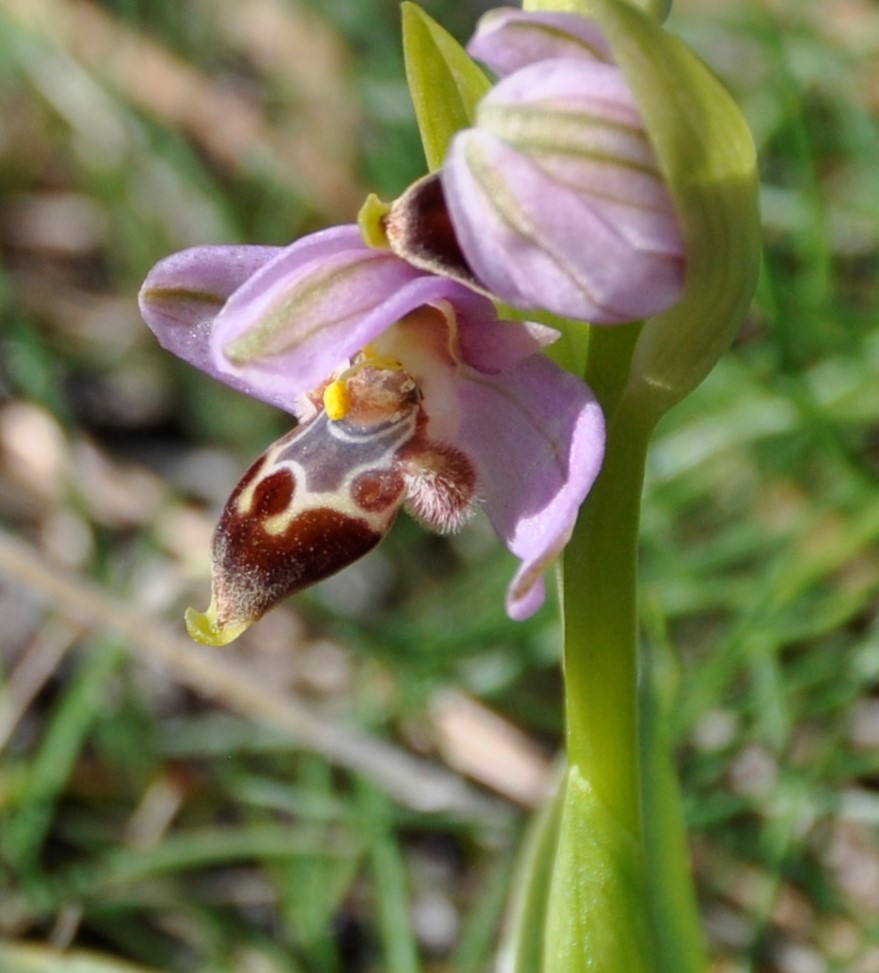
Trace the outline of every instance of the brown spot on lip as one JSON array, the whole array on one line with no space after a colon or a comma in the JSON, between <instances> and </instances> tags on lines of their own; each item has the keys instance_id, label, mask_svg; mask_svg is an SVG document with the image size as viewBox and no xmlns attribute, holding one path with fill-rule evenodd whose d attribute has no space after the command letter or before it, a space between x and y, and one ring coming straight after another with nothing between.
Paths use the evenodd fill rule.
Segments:
<instances>
[{"instance_id":1,"label":"brown spot on lip","mask_svg":"<svg viewBox=\"0 0 879 973\"><path fill-rule=\"evenodd\" d=\"M367 513L378 513L401 501L405 487L402 475L396 470L388 471L369 471L362 474L356 479L351 488L351 495L356 504Z\"/></svg>"},{"instance_id":2,"label":"brown spot on lip","mask_svg":"<svg viewBox=\"0 0 879 973\"><path fill-rule=\"evenodd\" d=\"M263 518L268 518L284 512L289 506L294 496L296 485L294 476L290 470L281 468L275 471L257 483L254 488L251 506L251 516Z\"/></svg>"}]
</instances>

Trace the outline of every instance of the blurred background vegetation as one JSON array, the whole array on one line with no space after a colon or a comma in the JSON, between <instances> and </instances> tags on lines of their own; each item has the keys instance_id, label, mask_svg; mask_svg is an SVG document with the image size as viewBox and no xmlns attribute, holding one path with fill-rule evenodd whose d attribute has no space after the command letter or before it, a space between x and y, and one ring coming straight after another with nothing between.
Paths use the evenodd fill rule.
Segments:
<instances>
[{"instance_id":1,"label":"blurred background vegetation","mask_svg":"<svg viewBox=\"0 0 879 973\"><path fill-rule=\"evenodd\" d=\"M211 521L247 463L286 428L289 420L206 379L159 350L138 316L134 296L145 273L160 256L191 244L225 241L281 243L332 222L350 221L368 189L392 197L424 168L403 78L396 0L0 0L0 971L150 969L239 973L489 970L521 828L546 787L561 734L558 624L552 603L524 626L506 620L501 596L513 566L481 521L450 540L427 535L403 517L386 543L365 562L284 606L226 651L201 652L182 636L181 609L207 603ZM671 704L700 899L715 973L879 972L879 215L879 6L872 0L678 0L671 23L732 87L752 125L762 161L766 254L758 298L735 347L701 388L663 422L652 453L643 528L643 630ZM479 11L475 0L427 0L426 9L465 40Z\"/></svg>"}]
</instances>

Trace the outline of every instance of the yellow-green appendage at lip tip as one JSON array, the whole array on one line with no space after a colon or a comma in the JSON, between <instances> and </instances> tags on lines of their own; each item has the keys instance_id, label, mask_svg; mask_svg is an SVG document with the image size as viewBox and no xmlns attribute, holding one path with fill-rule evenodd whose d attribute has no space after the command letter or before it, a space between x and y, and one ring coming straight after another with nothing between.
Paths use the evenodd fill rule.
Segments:
<instances>
[{"instance_id":1,"label":"yellow-green appendage at lip tip","mask_svg":"<svg viewBox=\"0 0 879 973\"><path fill-rule=\"evenodd\" d=\"M249 621L223 627L217 623L216 605L213 599L206 612L199 612L192 608L188 608L185 613L185 622L188 634L193 641L202 644L217 647L225 646L240 636L250 625Z\"/></svg>"}]
</instances>

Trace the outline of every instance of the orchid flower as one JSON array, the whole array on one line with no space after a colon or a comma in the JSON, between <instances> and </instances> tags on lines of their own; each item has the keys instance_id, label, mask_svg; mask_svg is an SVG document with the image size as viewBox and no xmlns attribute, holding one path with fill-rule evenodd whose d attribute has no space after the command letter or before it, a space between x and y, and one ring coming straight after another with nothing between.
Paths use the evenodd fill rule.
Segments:
<instances>
[{"instance_id":1,"label":"orchid flower","mask_svg":"<svg viewBox=\"0 0 879 973\"><path fill-rule=\"evenodd\" d=\"M216 645L230 641L284 597L347 566L382 540L401 506L434 531L456 530L479 504L503 543L522 561L507 591L506 611L516 620L532 615L544 598L542 574L568 540L581 504L596 477L603 456L604 420L593 394L581 380L556 366L542 351L557 333L539 324L498 321L492 302L455 281L419 270L387 250L367 248L355 226L343 226L305 237L287 248L204 245L162 260L148 275L140 294L141 312L163 346L219 380L297 416L299 425L267 450L247 472L228 501L213 538L213 596L207 613L189 612L186 620L192 637Z\"/></svg>"},{"instance_id":2,"label":"orchid flower","mask_svg":"<svg viewBox=\"0 0 879 973\"><path fill-rule=\"evenodd\" d=\"M447 274L524 311L543 311L596 324L613 324L649 317L670 308L681 296L686 266L684 241L675 209L635 98L598 23L580 15L560 12L531 13L501 7L483 17L467 51L492 69L500 79L477 104L474 125L455 134L440 170L418 181L395 202L386 223L387 239L394 250L417 265Z\"/></svg>"}]
</instances>

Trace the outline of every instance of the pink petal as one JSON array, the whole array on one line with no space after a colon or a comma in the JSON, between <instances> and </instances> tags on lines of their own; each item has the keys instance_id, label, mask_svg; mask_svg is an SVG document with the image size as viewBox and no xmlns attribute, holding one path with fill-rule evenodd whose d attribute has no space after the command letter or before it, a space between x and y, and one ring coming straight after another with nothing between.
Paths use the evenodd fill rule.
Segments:
<instances>
[{"instance_id":1,"label":"pink petal","mask_svg":"<svg viewBox=\"0 0 879 973\"><path fill-rule=\"evenodd\" d=\"M604 445L604 420L599 406L588 387L576 377L558 367L543 355L533 355L502 375L473 377L460 383L462 422L458 443L477 465L477 488L493 527L507 546L522 562L508 590L507 612L518 621L537 611L544 598L543 573L564 547L573 529L579 509L600 470Z\"/></svg>"},{"instance_id":2,"label":"pink petal","mask_svg":"<svg viewBox=\"0 0 879 973\"><path fill-rule=\"evenodd\" d=\"M637 154L632 160L655 169L655 159L646 137L642 117L624 75L615 65L598 62L582 62L572 59L554 59L525 67L499 82L480 103L477 115L477 124L514 143L520 132L529 148L533 145L539 152L551 146L580 154L589 151L604 151L614 158L630 158L633 140L637 140ZM510 118L509 134L496 128L495 121ZM526 110L517 115L516 108ZM595 138L603 139L595 145Z\"/></svg>"},{"instance_id":3,"label":"pink petal","mask_svg":"<svg viewBox=\"0 0 879 973\"><path fill-rule=\"evenodd\" d=\"M477 294L462 294L455 302L460 352L463 362L478 371L488 374L496 374L507 370L523 359L536 353L558 340L560 333L555 329L535 323L498 320L493 303Z\"/></svg>"},{"instance_id":4,"label":"pink petal","mask_svg":"<svg viewBox=\"0 0 879 973\"><path fill-rule=\"evenodd\" d=\"M682 257L684 246L671 197L662 177L639 110L623 74L614 65L558 60L525 68L498 84L482 102L479 117L480 127L530 159L552 181L576 192L638 249Z\"/></svg>"}]
</instances>

